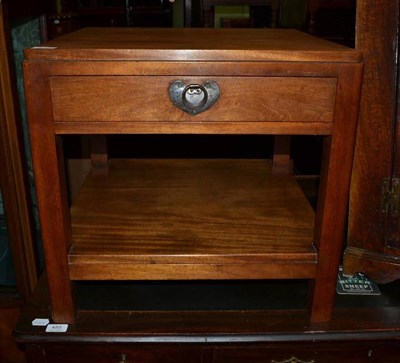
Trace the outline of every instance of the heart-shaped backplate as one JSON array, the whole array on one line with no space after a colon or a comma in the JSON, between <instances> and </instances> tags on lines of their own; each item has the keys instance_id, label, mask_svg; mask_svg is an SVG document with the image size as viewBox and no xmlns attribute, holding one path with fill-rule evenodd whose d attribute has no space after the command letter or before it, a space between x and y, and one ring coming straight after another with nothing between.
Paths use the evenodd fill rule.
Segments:
<instances>
[{"instance_id":1,"label":"heart-shaped backplate","mask_svg":"<svg viewBox=\"0 0 400 363\"><path fill-rule=\"evenodd\" d=\"M174 105L183 111L192 115L195 115L207 110L217 102L220 94L220 90L216 82L212 81L206 81L203 85L197 84L192 84L186 85L182 80L177 80L170 85L169 90L169 95L171 100Z\"/></svg>"}]
</instances>

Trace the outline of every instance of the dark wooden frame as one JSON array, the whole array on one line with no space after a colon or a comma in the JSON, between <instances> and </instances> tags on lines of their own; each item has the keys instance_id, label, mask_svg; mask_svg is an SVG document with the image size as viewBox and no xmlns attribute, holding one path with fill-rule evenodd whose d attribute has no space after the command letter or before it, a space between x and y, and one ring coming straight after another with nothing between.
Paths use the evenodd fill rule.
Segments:
<instances>
[{"instance_id":1,"label":"dark wooden frame","mask_svg":"<svg viewBox=\"0 0 400 363\"><path fill-rule=\"evenodd\" d=\"M24 299L31 294L37 282L38 275L37 258L34 247L33 238L33 226L32 213L30 207L30 199L23 148L21 128L13 68L10 52L10 37L6 4L2 2L0 10L0 46L1 50L0 73L1 88L0 93L0 171L0 181L6 216L7 229L9 237L17 285L18 296L12 297L1 296L0 305L14 305L20 298Z\"/></svg>"},{"instance_id":2,"label":"dark wooden frame","mask_svg":"<svg viewBox=\"0 0 400 363\"><path fill-rule=\"evenodd\" d=\"M387 283L400 278L399 248L395 246L399 239L399 216L390 216L390 207L385 204L385 182L389 191L394 177L398 176L399 166L398 152L399 148L398 75L398 54L399 38L398 38L400 6L397 0L371 2L366 0L359 0L357 4L357 24L356 47L364 53L365 70L353 171L352 178L349 219L348 243L344 258L344 265L347 273L363 272L378 283Z\"/></svg>"}]
</instances>

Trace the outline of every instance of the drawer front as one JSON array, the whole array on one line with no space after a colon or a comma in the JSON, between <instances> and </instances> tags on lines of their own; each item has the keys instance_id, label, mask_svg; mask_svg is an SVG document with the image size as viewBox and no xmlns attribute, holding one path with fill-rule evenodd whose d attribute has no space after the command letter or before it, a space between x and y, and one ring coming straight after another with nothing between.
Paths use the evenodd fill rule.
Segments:
<instances>
[{"instance_id":1,"label":"drawer front","mask_svg":"<svg viewBox=\"0 0 400 363\"><path fill-rule=\"evenodd\" d=\"M69 77L51 77L51 89L53 100L54 121L70 122L133 121L137 122L164 121L203 122L208 121L229 122L242 121L255 122L259 121L314 122L333 122L336 91L336 78L288 77L212 77L146 76L69 76ZM216 82L220 90L220 97L209 109L194 116L185 112L174 106L169 97L169 87L175 80L181 80L186 84L202 84L211 80Z\"/></svg>"},{"instance_id":2,"label":"drawer front","mask_svg":"<svg viewBox=\"0 0 400 363\"><path fill-rule=\"evenodd\" d=\"M217 363L241 363L245 362L260 363L336 363L340 362L353 363L376 362L398 362L398 343L390 342L361 342L357 341L351 342L343 342L331 341L333 342L313 343L274 344L263 346L241 346L222 347L209 350L208 354L203 354L209 357L208 362Z\"/></svg>"},{"instance_id":3,"label":"drawer front","mask_svg":"<svg viewBox=\"0 0 400 363\"><path fill-rule=\"evenodd\" d=\"M109 344L105 343L93 344L85 344L74 343L70 344L49 344L43 347L43 352L46 363L86 363L90 362L103 363L201 363L201 351L199 347L188 345L165 345L149 344L144 346L140 346L121 344Z\"/></svg>"}]
</instances>

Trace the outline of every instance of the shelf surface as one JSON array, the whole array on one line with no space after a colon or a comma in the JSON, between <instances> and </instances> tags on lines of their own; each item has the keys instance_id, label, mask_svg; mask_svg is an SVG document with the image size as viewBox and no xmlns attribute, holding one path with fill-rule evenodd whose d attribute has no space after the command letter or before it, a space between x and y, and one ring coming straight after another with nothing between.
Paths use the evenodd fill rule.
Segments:
<instances>
[{"instance_id":1,"label":"shelf surface","mask_svg":"<svg viewBox=\"0 0 400 363\"><path fill-rule=\"evenodd\" d=\"M61 61L94 60L119 61L124 60L187 61L279 61L306 62L361 62L362 56L360 52L310 35L296 30L288 29L243 29L227 28L223 29L205 28L145 28L85 28L50 41L39 47L35 47L25 50L26 60Z\"/></svg>"},{"instance_id":2,"label":"shelf surface","mask_svg":"<svg viewBox=\"0 0 400 363\"><path fill-rule=\"evenodd\" d=\"M71 208L72 230L72 245L69 255L70 277L75 280L108 279L116 280L167 279L177 280L194 279L311 278L315 276L316 253L313 244L314 213L297 183L291 176L271 176L271 164L264 160L176 159L113 160L107 171L102 173L91 172Z\"/></svg>"}]
</instances>

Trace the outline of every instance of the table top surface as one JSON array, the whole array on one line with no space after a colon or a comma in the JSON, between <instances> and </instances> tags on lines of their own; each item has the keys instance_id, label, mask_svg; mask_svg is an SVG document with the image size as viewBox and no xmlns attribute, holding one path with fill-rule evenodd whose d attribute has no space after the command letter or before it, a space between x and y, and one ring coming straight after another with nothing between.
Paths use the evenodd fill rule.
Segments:
<instances>
[{"instance_id":1,"label":"table top surface","mask_svg":"<svg viewBox=\"0 0 400 363\"><path fill-rule=\"evenodd\" d=\"M361 52L310 35L296 30L286 29L225 29L203 28L86 28L26 50L25 54L26 60L43 61L132 60L177 61L259 61L324 62L360 62L362 58Z\"/></svg>"}]
</instances>

